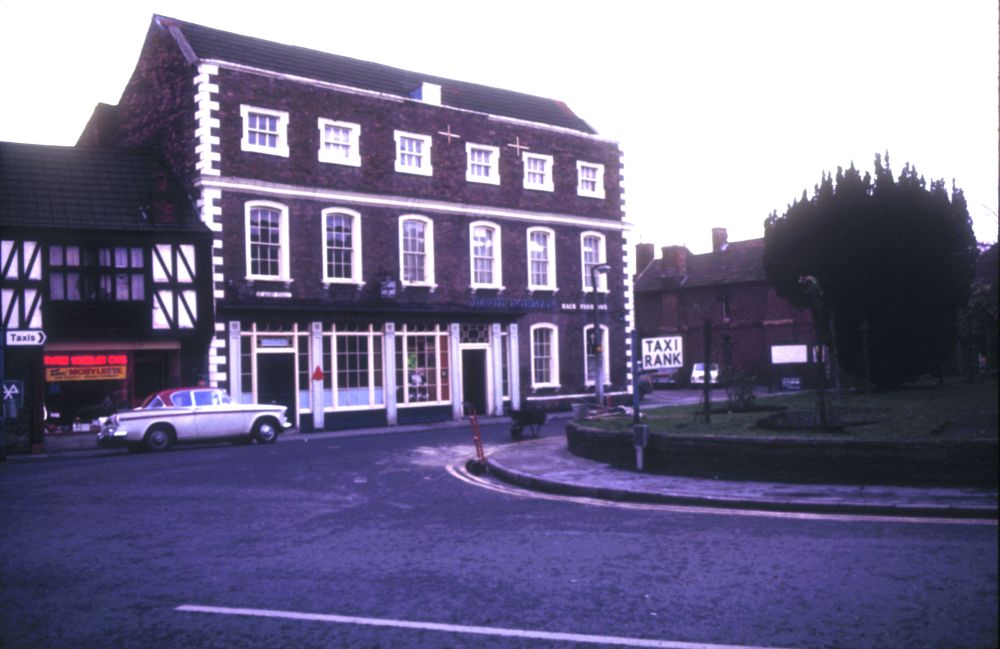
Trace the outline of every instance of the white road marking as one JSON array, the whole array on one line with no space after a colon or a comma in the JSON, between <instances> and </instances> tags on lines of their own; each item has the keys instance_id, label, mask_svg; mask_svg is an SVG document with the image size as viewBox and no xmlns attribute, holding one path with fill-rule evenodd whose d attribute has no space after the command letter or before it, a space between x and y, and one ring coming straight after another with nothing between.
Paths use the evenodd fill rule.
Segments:
<instances>
[{"instance_id":1,"label":"white road marking","mask_svg":"<svg viewBox=\"0 0 1000 649\"><path fill-rule=\"evenodd\" d=\"M667 649L781 649L776 647L703 643L570 633L495 627L489 627L403 620L387 618L374 618L275 610L191 605L181 605L174 610L184 612L242 616L380 627L474 635L594 644L613 646Z\"/></svg>"},{"instance_id":2,"label":"white road marking","mask_svg":"<svg viewBox=\"0 0 1000 649\"><path fill-rule=\"evenodd\" d=\"M650 511L661 511L675 513L702 514L774 518L801 520L822 520L852 522L876 522L897 523L998 526L998 519L941 518L882 515L794 512L788 512L717 507L677 505L615 501L589 497L551 494L491 481L487 478L472 475L459 465L447 465L446 469L453 477L475 486L511 496L576 503L586 505Z\"/></svg>"}]
</instances>

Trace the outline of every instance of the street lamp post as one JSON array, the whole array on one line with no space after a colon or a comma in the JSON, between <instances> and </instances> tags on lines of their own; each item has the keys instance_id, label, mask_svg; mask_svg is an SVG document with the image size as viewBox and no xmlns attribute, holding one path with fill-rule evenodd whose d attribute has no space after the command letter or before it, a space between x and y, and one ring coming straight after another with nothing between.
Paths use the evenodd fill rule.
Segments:
<instances>
[{"instance_id":1,"label":"street lamp post","mask_svg":"<svg viewBox=\"0 0 1000 649\"><path fill-rule=\"evenodd\" d=\"M603 405L604 397L603 355L605 352L603 348L603 337L600 333L598 303L598 282L597 277L598 273L606 273L611 269L607 263L596 265L591 268L592 288L594 319L593 332L595 365L595 394L598 406Z\"/></svg>"}]
</instances>

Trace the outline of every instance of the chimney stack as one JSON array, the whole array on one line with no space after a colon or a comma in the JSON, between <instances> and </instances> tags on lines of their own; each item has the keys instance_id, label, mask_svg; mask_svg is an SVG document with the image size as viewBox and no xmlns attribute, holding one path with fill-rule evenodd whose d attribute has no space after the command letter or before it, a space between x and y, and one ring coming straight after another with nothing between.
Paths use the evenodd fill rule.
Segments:
<instances>
[{"instance_id":1,"label":"chimney stack","mask_svg":"<svg viewBox=\"0 0 1000 649\"><path fill-rule=\"evenodd\" d=\"M672 270L674 275L680 277L686 275L686 266L688 251L685 246L666 246L662 248L662 258L664 266Z\"/></svg>"},{"instance_id":2,"label":"chimney stack","mask_svg":"<svg viewBox=\"0 0 1000 649\"><path fill-rule=\"evenodd\" d=\"M712 246L713 252L725 251L728 246L728 237L726 228L712 228Z\"/></svg>"}]
</instances>

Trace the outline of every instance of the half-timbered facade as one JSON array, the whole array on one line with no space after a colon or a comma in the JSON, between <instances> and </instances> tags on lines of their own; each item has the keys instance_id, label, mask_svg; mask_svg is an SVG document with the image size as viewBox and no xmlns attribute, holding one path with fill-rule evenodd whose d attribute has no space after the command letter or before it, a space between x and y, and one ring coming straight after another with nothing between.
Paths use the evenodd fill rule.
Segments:
<instances>
[{"instance_id":1,"label":"half-timbered facade","mask_svg":"<svg viewBox=\"0 0 1000 649\"><path fill-rule=\"evenodd\" d=\"M13 439L10 445L42 444L44 427L49 434L88 430L94 414L110 406L131 405L153 391L207 375L206 357L214 318L210 296L211 232L200 222L196 209L161 160L153 153L0 143L0 281L2 326L4 331L3 380L20 393L19 407L8 412L4 422Z\"/></svg>"},{"instance_id":2,"label":"half-timbered facade","mask_svg":"<svg viewBox=\"0 0 1000 649\"><path fill-rule=\"evenodd\" d=\"M117 107L100 106L80 142L157 148L184 179L213 235L212 265L216 328L208 361L210 381L228 388L237 399L284 403L303 430L394 424L461 417L468 402L480 413L501 414L508 407L556 408L593 394L598 355L584 341L595 327L604 346L603 376L608 394L623 394L629 386L630 273L625 272L628 230L624 222L620 150L558 101L430 76L238 35L158 16L153 19L137 68Z\"/></svg>"}]
</instances>

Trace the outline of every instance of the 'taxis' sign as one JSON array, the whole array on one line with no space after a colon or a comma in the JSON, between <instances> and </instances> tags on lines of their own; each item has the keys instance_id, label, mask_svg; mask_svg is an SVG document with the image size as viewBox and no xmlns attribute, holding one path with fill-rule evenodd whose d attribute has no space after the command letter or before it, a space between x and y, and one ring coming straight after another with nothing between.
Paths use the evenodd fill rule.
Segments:
<instances>
[{"instance_id":1,"label":"'taxis' sign","mask_svg":"<svg viewBox=\"0 0 1000 649\"><path fill-rule=\"evenodd\" d=\"M6 345L11 346L39 346L43 345L47 337L43 330L7 330L5 338Z\"/></svg>"}]
</instances>

